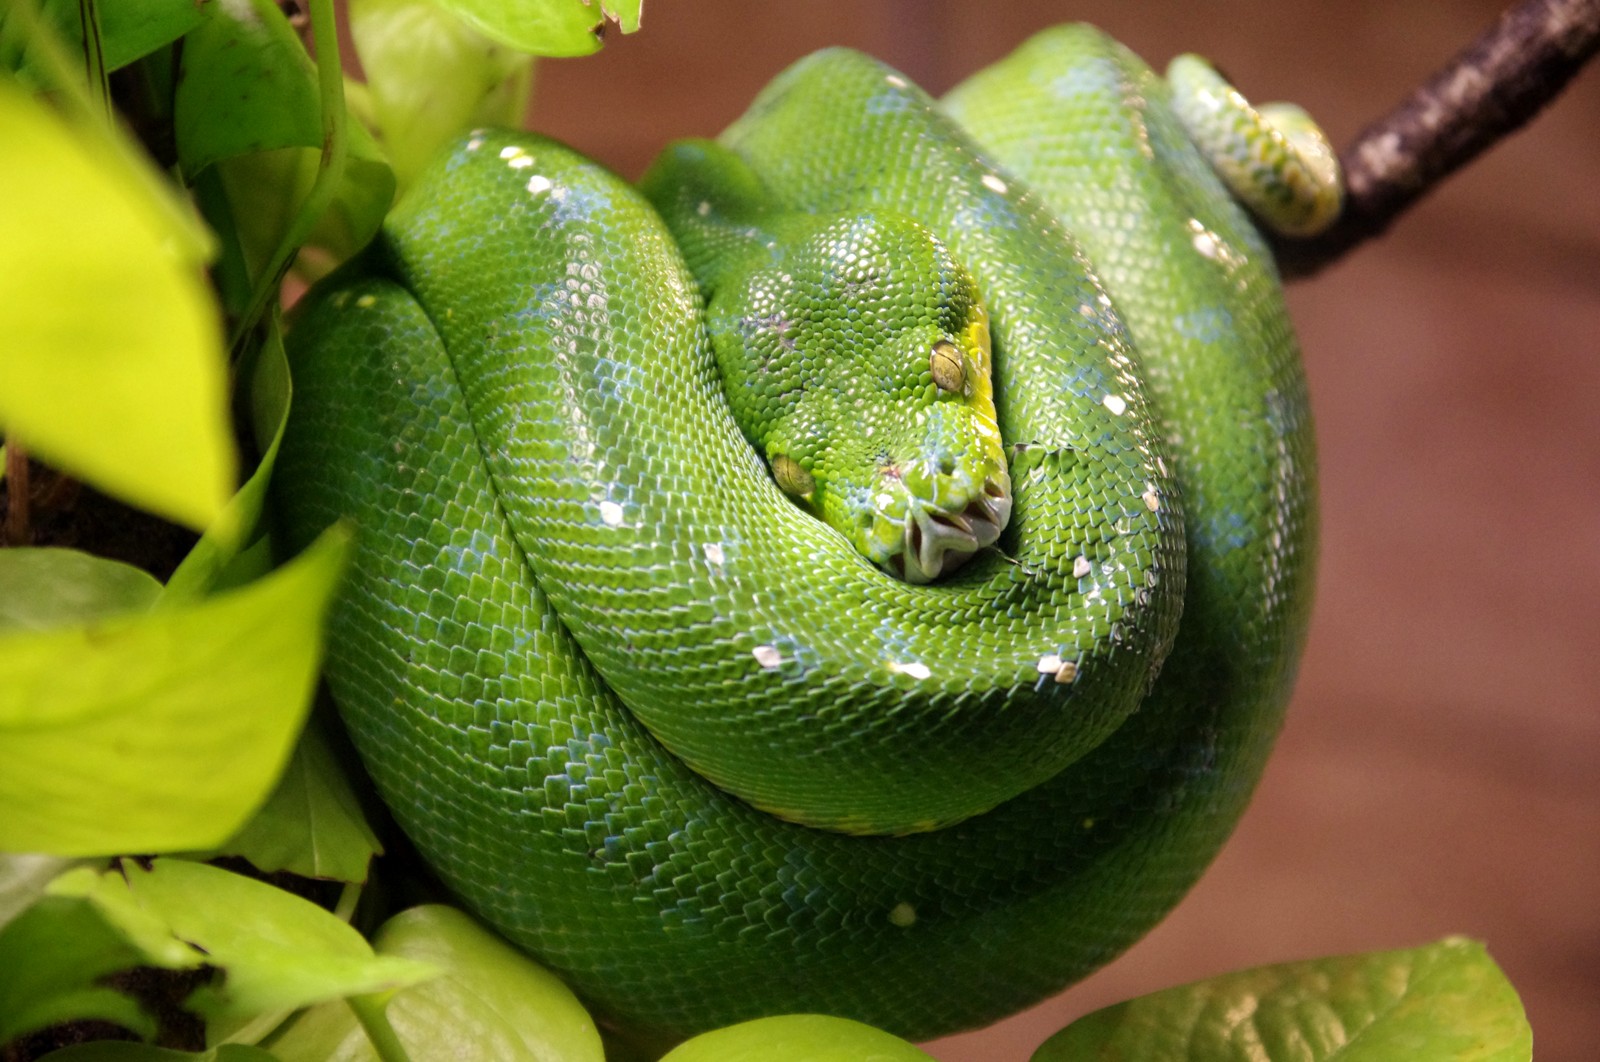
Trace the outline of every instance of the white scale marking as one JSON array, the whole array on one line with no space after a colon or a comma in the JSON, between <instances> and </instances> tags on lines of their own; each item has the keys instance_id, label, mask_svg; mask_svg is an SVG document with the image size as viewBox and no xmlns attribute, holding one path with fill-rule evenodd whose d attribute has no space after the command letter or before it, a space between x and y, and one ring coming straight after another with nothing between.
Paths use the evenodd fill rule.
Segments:
<instances>
[{"instance_id":1,"label":"white scale marking","mask_svg":"<svg viewBox=\"0 0 1600 1062\"><path fill-rule=\"evenodd\" d=\"M999 194L1005 194L1008 189L1006 183L999 177L993 174L986 174L982 177L981 181L986 187Z\"/></svg>"},{"instance_id":2,"label":"white scale marking","mask_svg":"<svg viewBox=\"0 0 1600 1062\"><path fill-rule=\"evenodd\" d=\"M608 526L617 527L622 524L624 515L622 506L614 501L604 500L599 503L599 510L602 521Z\"/></svg>"}]
</instances>

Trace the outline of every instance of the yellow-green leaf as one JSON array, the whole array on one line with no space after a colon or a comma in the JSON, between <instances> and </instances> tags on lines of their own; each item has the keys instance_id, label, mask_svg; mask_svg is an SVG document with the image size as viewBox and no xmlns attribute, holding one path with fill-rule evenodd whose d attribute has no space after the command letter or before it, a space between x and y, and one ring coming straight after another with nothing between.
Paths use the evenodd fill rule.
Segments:
<instances>
[{"instance_id":1,"label":"yellow-green leaf","mask_svg":"<svg viewBox=\"0 0 1600 1062\"><path fill-rule=\"evenodd\" d=\"M323 620L347 552L349 533L334 528L291 563L254 584L194 604L63 628L0 635L0 850L75 855L171 851L213 847L229 837L262 801L283 768L305 716L320 661Z\"/></svg>"},{"instance_id":2,"label":"yellow-green leaf","mask_svg":"<svg viewBox=\"0 0 1600 1062\"><path fill-rule=\"evenodd\" d=\"M377 953L355 929L315 904L265 883L210 866L177 859L157 859L147 870L124 860L122 866L133 900L169 925L176 936L203 949L209 963L226 971L220 982L199 987L184 1005L213 1021L293 1009L344 996L388 992L424 981L437 973L432 963Z\"/></svg>"},{"instance_id":3,"label":"yellow-green leaf","mask_svg":"<svg viewBox=\"0 0 1600 1062\"><path fill-rule=\"evenodd\" d=\"M431 0L352 0L349 9L351 34L367 80L367 102L378 133L402 188L447 144L476 126L520 126L531 82L532 58L489 40L457 16Z\"/></svg>"},{"instance_id":4,"label":"yellow-green leaf","mask_svg":"<svg viewBox=\"0 0 1600 1062\"><path fill-rule=\"evenodd\" d=\"M1213 1062L1248 1058L1262 1062L1528 1062L1532 1055L1531 1032L1514 989L1478 941L1450 938L1421 948L1328 958L1256 968L1166 990L1097 1011L1069 1025L1038 1048L1032 1062Z\"/></svg>"},{"instance_id":5,"label":"yellow-green leaf","mask_svg":"<svg viewBox=\"0 0 1600 1062\"><path fill-rule=\"evenodd\" d=\"M104 875L82 866L53 880L35 901L0 930L0 1042L63 1021L90 1019L108 1020L147 1036L155 1031L154 1023L133 1000L98 983L104 975L138 965L175 969L199 967L205 957L173 936L164 922L135 907L119 874Z\"/></svg>"},{"instance_id":6,"label":"yellow-green leaf","mask_svg":"<svg viewBox=\"0 0 1600 1062\"><path fill-rule=\"evenodd\" d=\"M504 1062L604 1062L603 1046L594 1022L569 988L549 972L459 910L441 905L425 905L396 914L374 937L378 953L426 962L442 971L439 977L397 992L384 1009L387 1024L413 1059L491 1058ZM271 1048L282 1062L378 1062L379 1057L348 1007L336 1004L316 1008L301 1017Z\"/></svg>"},{"instance_id":7,"label":"yellow-green leaf","mask_svg":"<svg viewBox=\"0 0 1600 1062\"><path fill-rule=\"evenodd\" d=\"M625 33L635 32L640 26L642 0L437 0L440 6L455 13L486 36L515 49L537 55L570 56L589 54L600 49L608 21Z\"/></svg>"},{"instance_id":8,"label":"yellow-green leaf","mask_svg":"<svg viewBox=\"0 0 1600 1062\"><path fill-rule=\"evenodd\" d=\"M258 357L250 389L253 426L262 455L256 469L230 500L222 517L202 535L168 581L161 603L164 608L203 596L217 587L227 569L259 532L268 487L288 415L292 392L290 376L278 321L272 317Z\"/></svg>"},{"instance_id":9,"label":"yellow-green leaf","mask_svg":"<svg viewBox=\"0 0 1600 1062\"><path fill-rule=\"evenodd\" d=\"M162 592L161 584L147 572L124 563L65 548L10 548L0 550L0 632L43 629L149 608Z\"/></svg>"},{"instance_id":10,"label":"yellow-green leaf","mask_svg":"<svg viewBox=\"0 0 1600 1062\"><path fill-rule=\"evenodd\" d=\"M44 460L138 506L201 529L218 515L232 491L236 460L227 416L226 373L217 314L191 243L174 230L170 206L149 193L152 175L132 172L138 162L106 148L104 138L84 136L10 83L0 82L0 323L0 426Z\"/></svg>"},{"instance_id":11,"label":"yellow-green leaf","mask_svg":"<svg viewBox=\"0 0 1600 1062\"><path fill-rule=\"evenodd\" d=\"M665 1055L660 1062L857 1062L866 1058L879 1062L930 1062L932 1058L913 1045L883 1030L849 1019L817 1014L792 1014L750 1020L696 1036Z\"/></svg>"},{"instance_id":12,"label":"yellow-green leaf","mask_svg":"<svg viewBox=\"0 0 1600 1062\"><path fill-rule=\"evenodd\" d=\"M269 799L238 833L205 857L229 855L243 858L263 872L287 871L303 877L357 883L365 882L370 859L383 849L365 818L360 802L315 720L302 735L289 764Z\"/></svg>"},{"instance_id":13,"label":"yellow-green leaf","mask_svg":"<svg viewBox=\"0 0 1600 1062\"><path fill-rule=\"evenodd\" d=\"M278 1062L271 1053L250 1045L238 1044L222 1044L207 1051L194 1053L157 1047L149 1044L121 1041L97 1041L61 1049L44 1056L38 1062Z\"/></svg>"}]
</instances>

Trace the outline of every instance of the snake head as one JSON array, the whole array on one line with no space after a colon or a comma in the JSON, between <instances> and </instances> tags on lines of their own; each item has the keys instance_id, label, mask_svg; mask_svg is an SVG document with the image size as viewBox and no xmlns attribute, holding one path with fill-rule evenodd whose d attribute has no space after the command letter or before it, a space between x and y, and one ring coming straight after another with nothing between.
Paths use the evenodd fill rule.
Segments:
<instances>
[{"instance_id":1,"label":"snake head","mask_svg":"<svg viewBox=\"0 0 1600 1062\"><path fill-rule=\"evenodd\" d=\"M856 214L774 220L765 256L716 291L708 309L708 324L734 416L752 443L766 456L778 486L840 532L868 559L909 582L929 582L997 540L1011 513L1011 488L994 408L988 317L972 276L934 233L900 215Z\"/></svg>"}]
</instances>

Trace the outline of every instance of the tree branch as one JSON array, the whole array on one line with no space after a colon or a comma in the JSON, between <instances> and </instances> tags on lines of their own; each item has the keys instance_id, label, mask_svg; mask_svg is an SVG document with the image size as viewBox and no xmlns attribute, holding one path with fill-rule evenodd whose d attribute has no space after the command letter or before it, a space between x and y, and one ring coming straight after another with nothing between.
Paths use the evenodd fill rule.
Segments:
<instances>
[{"instance_id":1,"label":"tree branch","mask_svg":"<svg viewBox=\"0 0 1600 1062\"><path fill-rule=\"evenodd\" d=\"M1327 232L1309 239L1278 238L1274 248L1285 277L1310 276L1361 243L1384 232L1394 220L1440 181L1525 123L1557 95L1600 47L1600 0L1523 0L1382 120L1366 128L1341 155L1347 198L1341 216Z\"/></svg>"}]
</instances>

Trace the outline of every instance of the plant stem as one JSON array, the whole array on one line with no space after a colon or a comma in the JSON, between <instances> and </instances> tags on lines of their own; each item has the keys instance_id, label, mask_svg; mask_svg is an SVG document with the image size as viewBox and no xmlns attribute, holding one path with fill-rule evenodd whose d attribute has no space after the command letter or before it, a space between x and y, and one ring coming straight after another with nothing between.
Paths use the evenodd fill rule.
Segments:
<instances>
[{"instance_id":1,"label":"plant stem","mask_svg":"<svg viewBox=\"0 0 1600 1062\"><path fill-rule=\"evenodd\" d=\"M1384 118L1365 129L1341 155L1347 196L1340 218L1327 232L1308 240L1279 239L1274 249L1286 277L1306 277L1337 260L1352 248L1384 232L1412 204L1455 171L1525 123L1557 95L1600 48L1600 0L1522 0Z\"/></svg>"},{"instance_id":2,"label":"plant stem","mask_svg":"<svg viewBox=\"0 0 1600 1062\"><path fill-rule=\"evenodd\" d=\"M339 898L333 911L334 915L347 923L351 921L363 892L363 886L359 883L347 883L341 891Z\"/></svg>"},{"instance_id":3,"label":"plant stem","mask_svg":"<svg viewBox=\"0 0 1600 1062\"><path fill-rule=\"evenodd\" d=\"M310 189L261 274L256 278L249 303L236 325L229 344L235 358L239 357L244 339L255 327L297 252L332 201L342 180L348 156L347 116L335 18L332 0L309 0L312 37L316 48L323 141L317 174Z\"/></svg>"},{"instance_id":4,"label":"plant stem","mask_svg":"<svg viewBox=\"0 0 1600 1062\"><path fill-rule=\"evenodd\" d=\"M410 1062L409 1055L386 1017L385 1010L389 994L379 995L366 995L349 997L347 1001L367 1035L381 1062Z\"/></svg>"}]
</instances>

